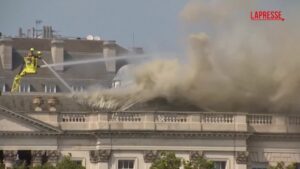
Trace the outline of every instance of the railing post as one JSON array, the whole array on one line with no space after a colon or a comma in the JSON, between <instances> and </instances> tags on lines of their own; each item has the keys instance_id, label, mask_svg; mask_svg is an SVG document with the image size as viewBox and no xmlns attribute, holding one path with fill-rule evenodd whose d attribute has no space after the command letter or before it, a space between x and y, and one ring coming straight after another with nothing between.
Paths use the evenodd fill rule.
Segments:
<instances>
[{"instance_id":1,"label":"railing post","mask_svg":"<svg viewBox=\"0 0 300 169\"><path fill-rule=\"evenodd\" d=\"M274 132L279 132L279 133L283 132L287 132L287 126L288 124L286 122L287 116L280 114L274 114L273 117L273 123L274 129L273 127L274 131L273 129Z\"/></svg>"},{"instance_id":2,"label":"railing post","mask_svg":"<svg viewBox=\"0 0 300 169\"><path fill-rule=\"evenodd\" d=\"M154 112L145 112L144 114L144 118L142 118L143 122L142 120L145 129L154 130L155 130L155 116Z\"/></svg>"},{"instance_id":3,"label":"railing post","mask_svg":"<svg viewBox=\"0 0 300 169\"><path fill-rule=\"evenodd\" d=\"M203 130L202 129L201 122L201 115L200 113L196 113L194 114L189 114L188 117L188 122L192 124L191 125L192 130L199 131Z\"/></svg>"},{"instance_id":4,"label":"railing post","mask_svg":"<svg viewBox=\"0 0 300 169\"><path fill-rule=\"evenodd\" d=\"M105 112L99 112L98 117L99 121L98 122L99 129L109 129L109 113Z\"/></svg>"},{"instance_id":5,"label":"railing post","mask_svg":"<svg viewBox=\"0 0 300 169\"><path fill-rule=\"evenodd\" d=\"M238 114L235 114L234 119L235 131L246 131L248 130L247 123L247 116L244 112L244 114L240 113L236 113Z\"/></svg>"}]
</instances>

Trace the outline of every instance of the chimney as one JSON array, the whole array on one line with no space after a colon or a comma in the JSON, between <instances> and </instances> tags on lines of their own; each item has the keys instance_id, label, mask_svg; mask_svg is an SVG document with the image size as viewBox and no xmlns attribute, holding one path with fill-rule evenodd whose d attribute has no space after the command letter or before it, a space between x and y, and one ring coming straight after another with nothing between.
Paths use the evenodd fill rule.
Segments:
<instances>
[{"instance_id":1,"label":"chimney","mask_svg":"<svg viewBox=\"0 0 300 169\"><path fill-rule=\"evenodd\" d=\"M54 64L59 63L63 63L64 61L64 42L63 40L59 40L55 39L51 41L51 51L52 59ZM61 66L57 66L53 67L55 70L62 71L64 70L64 66L62 64Z\"/></svg>"},{"instance_id":2,"label":"chimney","mask_svg":"<svg viewBox=\"0 0 300 169\"><path fill-rule=\"evenodd\" d=\"M103 54L104 58L116 57L116 41L111 40L109 41L104 41L103 44ZM108 72L116 72L116 61L114 60L110 60L105 62L106 70Z\"/></svg>"},{"instance_id":3,"label":"chimney","mask_svg":"<svg viewBox=\"0 0 300 169\"><path fill-rule=\"evenodd\" d=\"M133 47L131 52L134 54L140 55L144 54L144 51L142 47Z\"/></svg>"},{"instance_id":4,"label":"chimney","mask_svg":"<svg viewBox=\"0 0 300 169\"><path fill-rule=\"evenodd\" d=\"M8 38L4 38L6 39L0 39L0 54L2 66L4 70L12 70L12 40Z\"/></svg>"}]
</instances>

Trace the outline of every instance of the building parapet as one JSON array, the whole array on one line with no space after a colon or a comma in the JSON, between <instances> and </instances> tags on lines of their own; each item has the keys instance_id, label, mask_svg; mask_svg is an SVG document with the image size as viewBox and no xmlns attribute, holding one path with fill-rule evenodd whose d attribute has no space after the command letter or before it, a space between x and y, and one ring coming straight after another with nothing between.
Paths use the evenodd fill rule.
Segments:
<instances>
[{"instance_id":1,"label":"building parapet","mask_svg":"<svg viewBox=\"0 0 300 169\"><path fill-rule=\"evenodd\" d=\"M126 111L124 112L99 112L87 113L89 112L81 113L59 113L59 123L63 130L108 130L106 129L116 130L165 131L200 131L233 132L267 133L300 133L300 116L291 115L269 114L254 114L239 112L241 113L227 112L175 112L173 111L169 112L165 111L159 112Z\"/></svg>"}]
</instances>

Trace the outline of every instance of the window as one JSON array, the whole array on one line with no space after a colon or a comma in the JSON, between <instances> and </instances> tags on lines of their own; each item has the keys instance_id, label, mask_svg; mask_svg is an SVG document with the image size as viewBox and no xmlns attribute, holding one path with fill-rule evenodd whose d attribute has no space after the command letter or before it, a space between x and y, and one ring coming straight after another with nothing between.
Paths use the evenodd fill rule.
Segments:
<instances>
[{"instance_id":1,"label":"window","mask_svg":"<svg viewBox=\"0 0 300 169\"><path fill-rule=\"evenodd\" d=\"M6 92L7 88L6 89L6 84L0 84L1 89L0 90L0 91L5 92Z\"/></svg>"},{"instance_id":2,"label":"window","mask_svg":"<svg viewBox=\"0 0 300 169\"><path fill-rule=\"evenodd\" d=\"M225 169L226 167L226 161L214 161L214 169Z\"/></svg>"},{"instance_id":3,"label":"window","mask_svg":"<svg viewBox=\"0 0 300 169\"><path fill-rule=\"evenodd\" d=\"M82 161L80 160L71 160L78 165L82 166Z\"/></svg>"},{"instance_id":4,"label":"window","mask_svg":"<svg viewBox=\"0 0 300 169\"><path fill-rule=\"evenodd\" d=\"M252 169L267 169L268 164L266 163L253 163L252 165Z\"/></svg>"},{"instance_id":5,"label":"window","mask_svg":"<svg viewBox=\"0 0 300 169\"><path fill-rule=\"evenodd\" d=\"M112 87L113 88L119 88L121 85L121 81L119 80L115 80L114 82L113 80Z\"/></svg>"},{"instance_id":6,"label":"window","mask_svg":"<svg viewBox=\"0 0 300 169\"><path fill-rule=\"evenodd\" d=\"M134 160L118 160L118 169L134 169Z\"/></svg>"},{"instance_id":7,"label":"window","mask_svg":"<svg viewBox=\"0 0 300 169\"><path fill-rule=\"evenodd\" d=\"M80 85L76 86L71 86L72 90L76 92L83 92L84 90L84 86L83 85Z\"/></svg>"},{"instance_id":8,"label":"window","mask_svg":"<svg viewBox=\"0 0 300 169\"><path fill-rule=\"evenodd\" d=\"M56 93L57 91L57 86L55 85L45 84L44 87L44 92L47 93Z\"/></svg>"},{"instance_id":9,"label":"window","mask_svg":"<svg viewBox=\"0 0 300 169\"><path fill-rule=\"evenodd\" d=\"M19 92L31 92L31 85L29 84L21 84L19 87Z\"/></svg>"}]
</instances>

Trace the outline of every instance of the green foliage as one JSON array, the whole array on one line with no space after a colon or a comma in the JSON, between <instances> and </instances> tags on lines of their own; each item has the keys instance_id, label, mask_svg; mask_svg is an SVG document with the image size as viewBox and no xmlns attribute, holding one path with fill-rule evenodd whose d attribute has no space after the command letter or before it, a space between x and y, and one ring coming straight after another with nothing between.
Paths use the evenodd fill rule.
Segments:
<instances>
[{"instance_id":1,"label":"green foliage","mask_svg":"<svg viewBox=\"0 0 300 169\"><path fill-rule=\"evenodd\" d=\"M153 162L150 168L151 169L179 169L182 163L184 167L184 169L214 169L214 163L211 161L207 160L201 156L193 160L189 161L181 160L180 158L176 157L175 153L171 152L163 152L159 155L161 156Z\"/></svg>"},{"instance_id":2,"label":"green foliage","mask_svg":"<svg viewBox=\"0 0 300 169\"><path fill-rule=\"evenodd\" d=\"M175 153L171 152L163 152L160 154L160 158L156 159L152 164L150 168L151 169L179 169L181 165L181 159L177 157L176 157Z\"/></svg>"},{"instance_id":3,"label":"green foliage","mask_svg":"<svg viewBox=\"0 0 300 169\"><path fill-rule=\"evenodd\" d=\"M68 157L64 157L60 162L58 162L57 166L54 166L50 164L38 165L39 166L30 167L26 166L24 162L23 164L14 166L13 169L84 169L86 168L82 166L77 164L77 163L71 160L71 157L67 156ZM0 169L4 169L5 167L0 164Z\"/></svg>"},{"instance_id":4,"label":"green foliage","mask_svg":"<svg viewBox=\"0 0 300 169\"><path fill-rule=\"evenodd\" d=\"M199 157L193 160L189 161L184 161L183 164L184 165L184 169L214 169L214 163L211 161L207 160L204 158L200 156Z\"/></svg>"},{"instance_id":5,"label":"green foliage","mask_svg":"<svg viewBox=\"0 0 300 169\"><path fill-rule=\"evenodd\" d=\"M26 164L24 161L23 163L19 165L16 165L12 168L15 169L27 169Z\"/></svg>"},{"instance_id":6,"label":"green foliage","mask_svg":"<svg viewBox=\"0 0 300 169\"><path fill-rule=\"evenodd\" d=\"M67 156L65 157L57 164L56 169L84 169L86 168L82 166L77 164L73 161L71 161L71 157Z\"/></svg>"},{"instance_id":7,"label":"green foliage","mask_svg":"<svg viewBox=\"0 0 300 169\"><path fill-rule=\"evenodd\" d=\"M295 164L291 164L287 166L286 166L284 162L278 162L276 166L271 166L267 169L296 169L296 164L294 163Z\"/></svg>"},{"instance_id":8,"label":"green foliage","mask_svg":"<svg viewBox=\"0 0 300 169\"><path fill-rule=\"evenodd\" d=\"M55 169L57 168L50 164L43 164L45 165L40 165L33 167L29 168L32 169Z\"/></svg>"},{"instance_id":9,"label":"green foliage","mask_svg":"<svg viewBox=\"0 0 300 169\"><path fill-rule=\"evenodd\" d=\"M2 163L0 163L0 169L5 169L5 165Z\"/></svg>"}]
</instances>

